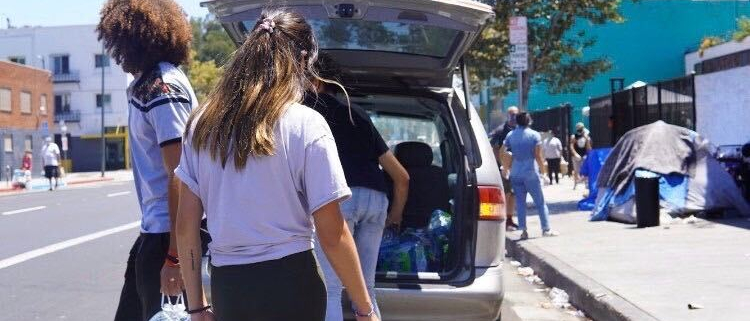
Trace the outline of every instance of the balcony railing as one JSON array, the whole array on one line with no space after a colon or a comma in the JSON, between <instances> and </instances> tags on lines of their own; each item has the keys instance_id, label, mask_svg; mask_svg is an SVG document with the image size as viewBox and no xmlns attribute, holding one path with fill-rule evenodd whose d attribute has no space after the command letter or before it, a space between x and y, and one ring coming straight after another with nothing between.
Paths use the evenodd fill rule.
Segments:
<instances>
[{"instance_id":1,"label":"balcony railing","mask_svg":"<svg viewBox=\"0 0 750 321\"><path fill-rule=\"evenodd\" d=\"M52 76L54 84L55 83L63 83L80 82L80 76L78 71L70 71L66 73L61 73L53 74Z\"/></svg>"},{"instance_id":2,"label":"balcony railing","mask_svg":"<svg viewBox=\"0 0 750 321\"><path fill-rule=\"evenodd\" d=\"M58 123L61 121L68 122L80 122L81 118L81 114L79 110L69 110L71 111L57 112L55 114L55 122Z\"/></svg>"}]
</instances>

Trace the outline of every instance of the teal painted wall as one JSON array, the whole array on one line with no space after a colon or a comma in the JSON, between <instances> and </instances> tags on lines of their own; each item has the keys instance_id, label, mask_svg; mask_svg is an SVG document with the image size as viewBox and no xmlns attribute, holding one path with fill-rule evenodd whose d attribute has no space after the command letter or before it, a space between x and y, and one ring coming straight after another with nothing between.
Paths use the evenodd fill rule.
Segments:
<instances>
[{"instance_id":1,"label":"teal painted wall","mask_svg":"<svg viewBox=\"0 0 750 321\"><path fill-rule=\"evenodd\" d=\"M589 35L597 37L597 43L584 52L584 57L606 56L613 62L613 67L609 72L601 74L586 84L582 94L550 95L543 86L534 86L530 93L528 106L530 110L538 110L568 102L574 106L573 123L582 120L580 109L588 104L588 98L606 95L610 90L609 78L624 78L626 86L638 80L649 82L674 78L684 75L684 54L688 51L696 50L702 37L712 35L730 35L736 24L736 17L744 15L750 16L750 4L745 1L646 0L636 3L624 0L620 11L626 19L625 23L594 26L586 22L576 27L586 29ZM504 106L517 105L517 95L511 94L504 99Z\"/></svg>"}]
</instances>

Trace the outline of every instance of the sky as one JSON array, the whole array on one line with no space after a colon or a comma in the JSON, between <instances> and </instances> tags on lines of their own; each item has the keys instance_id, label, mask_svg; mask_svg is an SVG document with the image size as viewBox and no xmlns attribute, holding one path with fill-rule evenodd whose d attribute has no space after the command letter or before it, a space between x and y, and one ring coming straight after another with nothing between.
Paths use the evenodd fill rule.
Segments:
<instances>
[{"instance_id":1,"label":"sky","mask_svg":"<svg viewBox=\"0 0 750 321\"><path fill-rule=\"evenodd\" d=\"M0 0L0 28L7 28L6 19L9 18L12 25L16 27L27 26L50 26L69 25L94 24L98 23L98 19L99 12L105 1L103 0ZM207 9L200 7L201 0L175 0L181 5L188 15L195 17L202 17L209 13Z\"/></svg>"}]
</instances>

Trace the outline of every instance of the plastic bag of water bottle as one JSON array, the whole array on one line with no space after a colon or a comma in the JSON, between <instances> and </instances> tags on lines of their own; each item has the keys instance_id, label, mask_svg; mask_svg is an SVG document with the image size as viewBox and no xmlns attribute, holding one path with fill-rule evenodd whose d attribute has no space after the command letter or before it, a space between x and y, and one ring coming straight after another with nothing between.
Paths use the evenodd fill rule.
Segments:
<instances>
[{"instance_id":1,"label":"plastic bag of water bottle","mask_svg":"<svg viewBox=\"0 0 750 321\"><path fill-rule=\"evenodd\" d=\"M162 294L161 304L162 310L153 316L149 321L190 321L190 317L186 310L183 296L181 293L178 297L173 304L171 300L167 295Z\"/></svg>"}]
</instances>

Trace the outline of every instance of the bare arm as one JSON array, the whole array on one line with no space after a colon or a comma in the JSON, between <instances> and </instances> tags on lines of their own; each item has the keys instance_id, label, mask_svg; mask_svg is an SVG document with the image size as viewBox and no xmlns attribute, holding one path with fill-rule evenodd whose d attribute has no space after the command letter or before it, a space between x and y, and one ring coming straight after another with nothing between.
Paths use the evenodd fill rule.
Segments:
<instances>
[{"instance_id":1,"label":"bare arm","mask_svg":"<svg viewBox=\"0 0 750 321\"><path fill-rule=\"evenodd\" d=\"M168 253L171 255L177 254L177 249L176 234L175 230L178 223L177 218L177 213L179 201L179 191L180 183L173 172L178 165L181 153L182 145L178 143L172 143L162 147L161 150L164 168L168 176L168 207L170 223L170 241ZM183 288L182 281L178 268L172 267L166 265L162 268L161 279L162 289L163 293L174 295L179 294Z\"/></svg>"},{"instance_id":2,"label":"bare arm","mask_svg":"<svg viewBox=\"0 0 750 321\"><path fill-rule=\"evenodd\" d=\"M581 156L576 152L574 145L575 147L575 136L571 135L570 139L569 140L569 149L570 153L573 158L577 158Z\"/></svg>"},{"instance_id":3,"label":"bare arm","mask_svg":"<svg viewBox=\"0 0 750 321\"><path fill-rule=\"evenodd\" d=\"M499 158L503 167L503 171L507 172L503 175L507 178L508 174L512 166L513 158L512 160L512 155L507 151L507 147L504 145L499 151Z\"/></svg>"},{"instance_id":4,"label":"bare arm","mask_svg":"<svg viewBox=\"0 0 750 321\"><path fill-rule=\"evenodd\" d=\"M395 157L392 152L389 151L379 157L379 162L385 171L391 178L393 182L393 198L388 215L387 222L390 224L400 225L402 220L403 212L408 196L410 176L406 170Z\"/></svg>"},{"instance_id":5,"label":"bare arm","mask_svg":"<svg viewBox=\"0 0 750 321\"><path fill-rule=\"evenodd\" d=\"M208 304L203 291L201 279L201 255L202 251L200 237L200 228L203 211L203 207L200 200L186 185L181 183L181 192L179 201L178 214L179 219L176 225L176 238L179 255L181 259L181 268L188 302L192 309L200 308Z\"/></svg>"},{"instance_id":6,"label":"bare arm","mask_svg":"<svg viewBox=\"0 0 750 321\"><path fill-rule=\"evenodd\" d=\"M331 202L313 213L318 238L321 246L333 268L345 287L357 310L361 313L368 313L372 307L372 303L367 292L356 248L351 234L341 214L338 202ZM377 320L376 316L368 318L357 318L358 321L369 320Z\"/></svg>"},{"instance_id":7,"label":"bare arm","mask_svg":"<svg viewBox=\"0 0 750 321\"><path fill-rule=\"evenodd\" d=\"M538 166L541 173L544 173L544 160L542 150L542 146L539 144L535 146L534 154L535 152L535 158Z\"/></svg>"}]
</instances>

